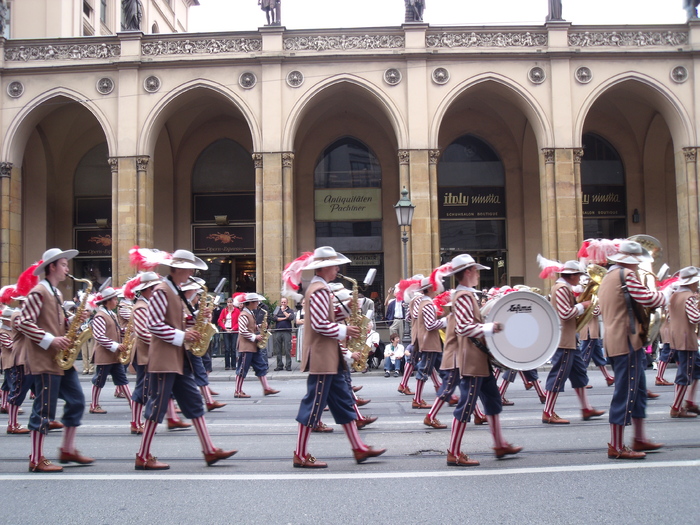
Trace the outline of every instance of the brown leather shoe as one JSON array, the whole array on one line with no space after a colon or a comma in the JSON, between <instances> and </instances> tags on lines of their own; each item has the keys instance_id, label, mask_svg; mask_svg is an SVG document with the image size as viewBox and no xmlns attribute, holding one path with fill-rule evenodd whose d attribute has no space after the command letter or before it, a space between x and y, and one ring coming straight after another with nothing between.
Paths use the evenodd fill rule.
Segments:
<instances>
[{"instance_id":1,"label":"brown leather shoe","mask_svg":"<svg viewBox=\"0 0 700 525\"><path fill-rule=\"evenodd\" d=\"M29 472L53 473L54 472L62 472L63 468L59 466L52 463L44 457L42 456L36 464L35 464L30 461L29 466Z\"/></svg>"},{"instance_id":2,"label":"brown leather shoe","mask_svg":"<svg viewBox=\"0 0 700 525\"><path fill-rule=\"evenodd\" d=\"M582 417L584 421L588 421L589 420L593 417L597 417L602 415L606 412L604 410L590 409L583 409L582 412Z\"/></svg>"},{"instance_id":3,"label":"brown leather shoe","mask_svg":"<svg viewBox=\"0 0 700 525\"><path fill-rule=\"evenodd\" d=\"M591 389L594 387L590 384L589 384L584 387L587 389Z\"/></svg>"},{"instance_id":4,"label":"brown leather shoe","mask_svg":"<svg viewBox=\"0 0 700 525\"><path fill-rule=\"evenodd\" d=\"M421 402L416 402L416 400L412 401L412 408L415 409L427 409L431 408L431 405L429 405L423 400L419 401Z\"/></svg>"},{"instance_id":5,"label":"brown leather shoe","mask_svg":"<svg viewBox=\"0 0 700 525\"><path fill-rule=\"evenodd\" d=\"M443 429L447 428L447 425L443 424L437 419L433 418L431 420L427 414L423 422L424 425L431 427L435 429Z\"/></svg>"},{"instance_id":6,"label":"brown leather shoe","mask_svg":"<svg viewBox=\"0 0 700 525\"><path fill-rule=\"evenodd\" d=\"M610 444L608 444L608 459L644 459L647 455L643 452L638 452L633 450L626 446L619 450L617 450Z\"/></svg>"},{"instance_id":7,"label":"brown leather shoe","mask_svg":"<svg viewBox=\"0 0 700 525\"><path fill-rule=\"evenodd\" d=\"M209 389L209 393L213 396L219 396L219 393L214 391L210 388Z\"/></svg>"},{"instance_id":8,"label":"brown leather shoe","mask_svg":"<svg viewBox=\"0 0 700 525\"><path fill-rule=\"evenodd\" d=\"M8 424L7 430L7 434L18 434L18 435L31 433L30 432L30 430L18 424L12 427L11 428Z\"/></svg>"},{"instance_id":9,"label":"brown leather shoe","mask_svg":"<svg viewBox=\"0 0 700 525\"><path fill-rule=\"evenodd\" d=\"M106 414L107 412L106 410L102 409L102 407L98 405L99 406L94 407L90 407L89 412L89 413L94 414Z\"/></svg>"},{"instance_id":10,"label":"brown leather shoe","mask_svg":"<svg viewBox=\"0 0 700 525\"><path fill-rule=\"evenodd\" d=\"M114 397L117 398L124 398L126 397L124 393L121 391L117 392L116 390L114 393Z\"/></svg>"},{"instance_id":11,"label":"brown leather shoe","mask_svg":"<svg viewBox=\"0 0 700 525\"><path fill-rule=\"evenodd\" d=\"M324 433L329 433L334 431L334 428L328 426L324 423L322 422L317 425L311 428L311 432Z\"/></svg>"},{"instance_id":12,"label":"brown leather shoe","mask_svg":"<svg viewBox=\"0 0 700 525\"><path fill-rule=\"evenodd\" d=\"M222 408L226 406L226 404L218 401L214 401L211 403L206 403L207 411L211 411L217 409Z\"/></svg>"},{"instance_id":13,"label":"brown leather shoe","mask_svg":"<svg viewBox=\"0 0 700 525\"><path fill-rule=\"evenodd\" d=\"M546 395L539 395L539 399L542 405L546 403Z\"/></svg>"},{"instance_id":14,"label":"brown leather shoe","mask_svg":"<svg viewBox=\"0 0 700 525\"><path fill-rule=\"evenodd\" d=\"M367 417L365 418L356 420L356 425L358 429L358 430L363 428L371 424L377 420L377 417Z\"/></svg>"},{"instance_id":15,"label":"brown leather shoe","mask_svg":"<svg viewBox=\"0 0 700 525\"><path fill-rule=\"evenodd\" d=\"M4 407L0 407L0 414L8 414L8 409Z\"/></svg>"},{"instance_id":16,"label":"brown leather shoe","mask_svg":"<svg viewBox=\"0 0 700 525\"><path fill-rule=\"evenodd\" d=\"M634 439L632 449L634 451L641 452L658 450L665 445L661 443L656 443L646 440L640 440Z\"/></svg>"},{"instance_id":17,"label":"brown leather shoe","mask_svg":"<svg viewBox=\"0 0 700 525\"><path fill-rule=\"evenodd\" d=\"M484 418L481 417L476 414L474 414L474 424L477 425L481 425L488 424L488 422L487 418L484 417Z\"/></svg>"},{"instance_id":18,"label":"brown leather shoe","mask_svg":"<svg viewBox=\"0 0 700 525\"><path fill-rule=\"evenodd\" d=\"M178 419L179 420L173 419L168 419L168 430L183 429L189 428L193 425L190 423L188 423Z\"/></svg>"},{"instance_id":19,"label":"brown leather shoe","mask_svg":"<svg viewBox=\"0 0 700 525\"><path fill-rule=\"evenodd\" d=\"M455 395L452 395L449 400L448 402L449 406L453 406L457 405L459 401L459 397Z\"/></svg>"},{"instance_id":20,"label":"brown leather shoe","mask_svg":"<svg viewBox=\"0 0 700 525\"><path fill-rule=\"evenodd\" d=\"M358 407L364 406L365 405L371 402L371 400L369 399L357 398L356 403Z\"/></svg>"},{"instance_id":21,"label":"brown leather shoe","mask_svg":"<svg viewBox=\"0 0 700 525\"><path fill-rule=\"evenodd\" d=\"M505 406L513 406L514 404L515 403L511 401L504 397L502 397L502 405Z\"/></svg>"},{"instance_id":22,"label":"brown leather shoe","mask_svg":"<svg viewBox=\"0 0 700 525\"><path fill-rule=\"evenodd\" d=\"M494 447L493 449L495 453L496 458L500 459L507 455L514 455L518 453L523 450L523 447L517 446L507 443L505 447Z\"/></svg>"},{"instance_id":23,"label":"brown leather shoe","mask_svg":"<svg viewBox=\"0 0 700 525\"><path fill-rule=\"evenodd\" d=\"M356 392L360 391L363 387L362 385L361 385L359 386L353 386L352 389L355 393Z\"/></svg>"},{"instance_id":24,"label":"brown leather shoe","mask_svg":"<svg viewBox=\"0 0 700 525\"><path fill-rule=\"evenodd\" d=\"M525 382L524 385L525 389L528 390L532 389L534 385L533 382L527 381L529 382Z\"/></svg>"},{"instance_id":25,"label":"brown leather shoe","mask_svg":"<svg viewBox=\"0 0 700 525\"><path fill-rule=\"evenodd\" d=\"M364 451L360 450L353 450L354 457L357 463L360 464L367 460L367 459L379 456L386 452L386 449L375 449L371 447L368 447L368 450Z\"/></svg>"},{"instance_id":26,"label":"brown leather shoe","mask_svg":"<svg viewBox=\"0 0 700 525\"><path fill-rule=\"evenodd\" d=\"M219 461L226 459L236 454L238 450L232 450L226 451L218 448L214 450L214 452L209 454L205 453L204 458L208 466L213 465Z\"/></svg>"},{"instance_id":27,"label":"brown leather shoe","mask_svg":"<svg viewBox=\"0 0 700 525\"><path fill-rule=\"evenodd\" d=\"M85 465L93 463L95 461L93 458L82 456L78 450L71 453L64 450L65 449L59 448L59 463L64 464L71 462L80 464Z\"/></svg>"},{"instance_id":28,"label":"brown leather shoe","mask_svg":"<svg viewBox=\"0 0 700 525\"><path fill-rule=\"evenodd\" d=\"M471 459L468 455L462 453L457 457L453 455L448 451L447 456L447 466L456 466L463 467L476 466L481 465L479 461Z\"/></svg>"},{"instance_id":29,"label":"brown leather shoe","mask_svg":"<svg viewBox=\"0 0 700 525\"><path fill-rule=\"evenodd\" d=\"M570 424L571 421L560 418L557 414L553 412L550 416L543 411L542 418L542 422L548 424Z\"/></svg>"},{"instance_id":30,"label":"brown leather shoe","mask_svg":"<svg viewBox=\"0 0 700 525\"><path fill-rule=\"evenodd\" d=\"M170 468L168 464L158 461L157 458L149 454L148 458L144 459L137 455L135 462L135 470L166 470Z\"/></svg>"},{"instance_id":31,"label":"brown leather shoe","mask_svg":"<svg viewBox=\"0 0 700 525\"><path fill-rule=\"evenodd\" d=\"M234 398L250 398L251 396L241 391L242 392L238 392L234 393Z\"/></svg>"},{"instance_id":32,"label":"brown leather shoe","mask_svg":"<svg viewBox=\"0 0 700 525\"><path fill-rule=\"evenodd\" d=\"M606 378L606 382L608 386L613 386L614 384L615 378L613 377L609 377L611 378Z\"/></svg>"},{"instance_id":33,"label":"brown leather shoe","mask_svg":"<svg viewBox=\"0 0 700 525\"><path fill-rule=\"evenodd\" d=\"M143 433L144 429L144 427L131 423L130 426L130 433L133 435L139 435Z\"/></svg>"},{"instance_id":34,"label":"brown leather shoe","mask_svg":"<svg viewBox=\"0 0 700 525\"><path fill-rule=\"evenodd\" d=\"M648 390L647 391L647 398L650 399L654 399L660 397L660 394L654 393Z\"/></svg>"},{"instance_id":35,"label":"brown leather shoe","mask_svg":"<svg viewBox=\"0 0 700 525\"><path fill-rule=\"evenodd\" d=\"M49 426L49 431L54 430L59 430L64 428L64 426L63 424L59 422L54 420L55 421L50 421Z\"/></svg>"},{"instance_id":36,"label":"brown leather shoe","mask_svg":"<svg viewBox=\"0 0 700 525\"><path fill-rule=\"evenodd\" d=\"M697 414L690 412L687 411L686 408L682 408L679 410L675 410L671 407L670 413L670 417L673 418L696 418Z\"/></svg>"},{"instance_id":37,"label":"brown leather shoe","mask_svg":"<svg viewBox=\"0 0 700 525\"><path fill-rule=\"evenodd\" d=\"M675 384L662 378L658 378L658 376L655 380L655 386L672 386Z\"/></svg>"},{"instance_id":38,"label":"brown leather shoe","mask_svg":"<svg viewBox=\"0 0 700 525\"><path fill-rule=\"evenodd\" d=\"M686 400L685 405L685 410L688 412L693 413L697 415L700 415L700 406L696 404Z\"/></svg>"},{"instance_id":39,"label":"brown leather shoe","mask_svg":"<svg viewBox=\"0 0 700 525\"><path fill-rule=\"evenodd\" d=\"M295 453L293 457L293 467L298 468L327 468L327 463L318 461L311 454L307 454L304 458L301 458Z\"/></svg>"},{"instance_id":40,"label":"brown leather shoe","mask_svg":"<svg viewBox=\"0 0 700 525\"><path fill-rule=\"evenodd\" d=\"M398 391L400 393L407 395L413 396L414 395L414 391L413 393L408 386L404 387L399 386Z\"/></svg>"},{"instance_id":41,"label":"brown leather shoe","mask_svg":"<svg viewBox=\"0 0 700 525\"><path fill-rule=\"evenodd\" d=\"M273 395L277 394L281 391L274 389L264 389L263 392L264 396Z\"/></svg>"}]
</instances>

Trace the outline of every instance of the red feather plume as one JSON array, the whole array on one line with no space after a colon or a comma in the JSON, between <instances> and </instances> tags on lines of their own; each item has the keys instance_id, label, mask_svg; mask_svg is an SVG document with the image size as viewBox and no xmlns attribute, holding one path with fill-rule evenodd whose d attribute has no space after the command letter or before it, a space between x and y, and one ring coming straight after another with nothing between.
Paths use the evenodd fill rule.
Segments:
<instances>
[{"instance_id":1,"label":"red feather plume","mask_svg":"<svg viewBox=\"0 0 700 525\"><path fill-rule=\"evenodd\" d=\"M443 280L446 274L452 270L452 266L451 263L445 263L432 271L430 277L430 281L432 286L435 291L440 292L444 290Z\"/></svg>"},{"instance_id":2,"label":"red feather plume","mask_svg":"<svg viewBox=\"0 0 700 525\"><path fill-rule=\"evenodd\" d=\"M39 283L39 277L33 274L34 270L44 261L40 261L35 263L29 267L19 276L16 287L16 296L27 296L32 289Z\"/></svg>"},{"instance_id":3,"label":"red feather plume","mask_svg":"<svg viewBox=\"0 0 700 525\"><path fill-rule=\"evenodd\" d=\"M141 276L139 275L129 280L124 286L123 289L123 293L124 297L130 300L134 300L135 296L134 288L141 284Z\"/></svg>"},{"instance_id":4,"label":"red feather plume","mask_svg":"<svg viewBox=\"0 0 700 525\"><path fill-rule=\"evenodd\" d=\"M409 279L407 280L401 280L398 284L397 291L395 295L397 301L404 302L404 296L406 293L408 288L411 287L420 286L421 282L420 280L413 280Z\"/></svg>"},{"instance_id":5,"label":"red feather plume","mask_svg":"<svg viewBox=\"0 0 700 525\"><path fill-rule=\"evenodd\" d=\"M448 290L438 295L433 299L433 303L436 308L438 316L443 316L445 312L443 307L451 301L452 294L452 290Z\"/></svg>"},{"instance_id":6,"label":"red feather plume","mask_svg":"<svg viewBox=\"0 0 700 525\"><path fill-rule=\"evenodd\" d=\"M15 295L16 291L16 287L12 285L8 285L0 289L0 303L7 305L12 301Z\"/></svg>"},{"instance_id":7,"label":"red feather plume","mask_svg":"<svg viewBox=\"0 0 700 525\"><path fill-rule=\"evenodd\" d=\"M307 264L309 259L313 256L313 252L305 252L299 257L285 266L282 276L283 280L282 293L281 291L282 296L291 298L298 302L303 298L297 291L300 289L301 273Z\"/></svg>"}]
</instances>

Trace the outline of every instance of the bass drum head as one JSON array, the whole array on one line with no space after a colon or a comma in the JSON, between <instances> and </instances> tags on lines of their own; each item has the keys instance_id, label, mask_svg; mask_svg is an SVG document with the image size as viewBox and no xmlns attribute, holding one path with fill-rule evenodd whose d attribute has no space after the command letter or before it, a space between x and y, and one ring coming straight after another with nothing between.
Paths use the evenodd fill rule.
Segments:
<instances>
[{"instance_id":1,"label":"bass drum head","mask_svg":"<svg viewBox=\"0 0 700 525\"><path fill-rule=\"evenodd\" d=\"M528 370L537 368L545 364L555 353L559 344L561 327L558 316L549 301L537 294L526 291L516 291L484 305L490 305L487 311L485 322L499 322L503 327L503 331L486 337L487 346L496 360L505 367L515 370Z\"/></svg>"}]
</instances>

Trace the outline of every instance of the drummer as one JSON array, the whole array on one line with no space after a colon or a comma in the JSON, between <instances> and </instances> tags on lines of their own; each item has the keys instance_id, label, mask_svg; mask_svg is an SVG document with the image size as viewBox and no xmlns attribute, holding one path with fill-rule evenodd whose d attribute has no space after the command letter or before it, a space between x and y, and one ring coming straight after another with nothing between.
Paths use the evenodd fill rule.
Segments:
<instances>
[{"instance_id":1,"label":"drummer","mask_svg":"<svg viewBox=\"0 0 700 525\"><path fill-rule=\"evenodd\" d=\"M452 260L452 269L449 274L454 274L456 280L459 284L455 290L452 301L455 323L449 323L445 341L457 338L458 354L456 361L461 378L460 383L461 396L455 411L447 457L447 466L467 467L479 465L478 461L461 452L461 443L467 424L476 405L477 398L481 398L492 434L494 442L494 450L496 458L519 453L523 448L507 443L502 436L499 415L502 410L501 398L489 360L488 350L484 342L484 336L502 331L501 323L483 323L477 297L480 269L490 269L477 263L468 255L461 255Z\"/></svg>"},{"instance_id":2,"label":"drummer","mask_svg":"<svg viewBox=\"0 0 700 525\"><path fill-rule=\"evenodd\" d=\"M554 411L555 403L560 392L564 391L565 382L569 379L580 401L583 421L603 415L604 411L595 409L590 405L586 393L586 386L588 382L587 370L576 341L576 320L590 305L591 301L585 301L577 304L574 296L573 287L578 285L583 272L579 261L571 260L563 264L547 260L539 256L538 260L543 268L542 276L560 274L551 291L551 302L561 322L561 334L558 347L552 359L552 366L546 381L546 399L541 421L546 424L569 424L570 421L559 417Z\"/></svg>"}]
</instances>

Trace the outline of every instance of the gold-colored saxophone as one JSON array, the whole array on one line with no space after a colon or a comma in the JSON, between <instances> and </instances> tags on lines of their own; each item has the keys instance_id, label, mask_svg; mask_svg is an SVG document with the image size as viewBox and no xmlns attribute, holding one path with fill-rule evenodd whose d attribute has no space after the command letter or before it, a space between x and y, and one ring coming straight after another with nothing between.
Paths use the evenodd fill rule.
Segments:
<instances>
[{"instance_id":1,"label":"gold-colored saxophone","mask_svg":"<svg viewBox=\"0 0 700 525\"><path fill-rule=\"evenodd\" d=\"M80 303L77 309L65 336L70 340L70 345L67 349L59 351L55 356L55 360L61 370L68 370L72 368L81 350L81 346L87 341L92 334L92 330L89 328L81 332L80 328L82 324L82 313L85 309L87 303L88 297L92 290L92 282L88 279L79 279L70 274L67 276L75 282L87 283L87 287L84 292Z\"/></svg>"},{"instance_id":2,"label":"gold-colored saxophone","mask_svg":"<svg viewBox=\"0 0 700 525\"><path fill-rule=\"evenodd\" d=\"M205 285L201 285L203 293L200 299L199 308L193 329L199 333L200 337L196 342L185 345L186 349L190 351L193 355L201 357L206 354L212 337L218 332L217 328L208 320L204 313L205 310L211 310L214 303L214 299L213 295L208 294L208 289Z\"/></svg>"},{"instance_id":3,"label":"gold-colored saxophone","mask_svg":"<svg viewBox=\"0 0 700 525\"><path fill-rule=\"evenodd\" d=\"M268 322L267 317L268 317L267 313L266 313L260 326L260 334L262 335L262 339L257 342L257 347L261 349L266 347L270 336L271 332L268 328Z\"/></svg>"},{"instance_id":4,"label":"gold-colored saxophone","mask_svg":"<svg viewBox=\"0 0 700 525\"><path fill-rule=\"evenodd\" d=\"M132 350L135 343L134 320L134 313L132 308L132 312L126 327L122 340L123 351L118 353L117 360L123 365L129 364L131 360Z\"/></svg>"},{"instance_id":5,"label":"gold-colored saxophone","mask_svg":"<svg viewBox=\"0 0 700 525\"><path fill-rule=\"evenodd\" d=\"M360 336L353 338L348 338L346 346L351 353L360 353L360 359L352 364L353 369L358 372L364 371L367 367L367 363L371 349L366 342L368 330L369 318L363 315L359 308L358 287L358 282L354 279L348 277L338 273L338 277L346 280L352 284L352 296L351 301L350 316L346 321L349 326L357 326L360 330Z\"/></svg>"},{"instance_id":6,"label":"gold-colored saxophone","mask_svg":"<svg viewBox=\"0 0 700 525\"><path fill-rule=\"evenodd\" d=\"M594 264L589 264L586 270L590 279L583 291L578 298L577 303L581 303L589 300L592 302L589 306L577 320L576 332L583 330L593 317L594 310L598 304L598 297L597 295L598 289L607 271L604 267Z\"/></svg>"}]
</instances>

